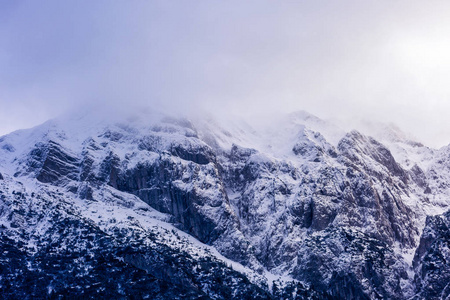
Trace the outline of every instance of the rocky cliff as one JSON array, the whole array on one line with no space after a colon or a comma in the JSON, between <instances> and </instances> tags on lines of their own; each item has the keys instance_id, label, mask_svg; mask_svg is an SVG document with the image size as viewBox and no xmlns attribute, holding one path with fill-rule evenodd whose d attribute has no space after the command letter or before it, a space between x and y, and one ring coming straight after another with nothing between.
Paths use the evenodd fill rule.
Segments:
<instances>
[{"instance_id":1,"label":"rocky cliff","mask_svg":"<svg viewBox=\"0 0 450 300\"><path fill-rule=\"evenodd\" d=\"M448 255L449 251L449 196L450 164L448 147L437 150L403 139L378 139L356 131L340 132L322 120L302 112L260 129L241 122L175 118L159 114L139 114L127 119L99 121L93 115L54 120L32 129L16 132L0 138L0 270L0 292L8 298L25 298L96 297L170 299L342 299L444 299L450 295Z\"/></svg>"}]
</instances>

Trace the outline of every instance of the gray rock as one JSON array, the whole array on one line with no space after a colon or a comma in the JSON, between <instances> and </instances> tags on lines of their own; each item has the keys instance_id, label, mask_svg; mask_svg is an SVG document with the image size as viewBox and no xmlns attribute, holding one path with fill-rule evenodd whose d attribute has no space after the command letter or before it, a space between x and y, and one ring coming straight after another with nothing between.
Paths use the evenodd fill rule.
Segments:
<instances>
[{"instance_id":1,"label":"gray rock","mask_svg":"<svg viewBox=\"0 0 450 300\"><path fill-rule=\"evenodd\" d=\"M416 270L415 282L416 286L416 295L415 299L448 299L450 295L450 211L440 215L427 217L425 228L421 237L419 246L416 251L413 263Z\"/></svg>"}]
</instances>

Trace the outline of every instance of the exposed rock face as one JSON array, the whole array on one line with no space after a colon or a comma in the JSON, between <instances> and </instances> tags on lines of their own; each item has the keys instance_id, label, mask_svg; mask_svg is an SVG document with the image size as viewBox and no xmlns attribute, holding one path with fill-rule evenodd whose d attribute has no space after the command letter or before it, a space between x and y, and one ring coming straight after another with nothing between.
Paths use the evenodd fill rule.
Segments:
<instances>
[{"instance_id":1,"label":"exposed rock face","mask_svg":"<svg viewBox=\"0 0 450 300\"><path fill-rule=\"evenodd\" d=\"M384 167L391 176L395 176L402 180L403 183L407 183L407 178L404 170L397 163L389 150L379 142L370 137L367 137L356 131L353 131L347 135L339 142L338 148L342 153L346 157L352 162L363 167L369 172L375 171L368 165L366 163L374 161ZM383 175L374 173L372 174L381 176Z\"/></svg>"},{"instance_id":2,"label":"exposed rock face","mask_svg":"<svg viewBox=\"0 0 450 300\"><path fill-rule=\"evenodd\" d=\"M338 147L343 157L342 161L347 167L346 174L350 182L350 195L346 199L356 207L363 210L362 218L351 221L350 226L372 226L376 224L371 235L391 245L396 242L411 247L415 244L415 238L419 233L414 221L414 212L402 202L402 198L409 193L407 184L409 179L408 175L395 160L387 148L372 138L364 136L357 132L352 132L341 140ZM367 217L371 215L374 219L365 224Z\"/></svg>"},{"instance_id":3,"label":"exposed rock face","mask_svg":"<svg viewBox=\"0 0 450 300\"><path fill-rule=\"evenodd\" d=\"M450 297L450 211L440 215L427 217L426 225L421 238L419 246L416 251L413 263L417 271L415 279L417 294L416 299L446 299Z\"/></svg>"},{"instance_id":4,"label":"exposed rock face","mask_svg":"<svg viewBox=\"0 0 450 300\"><path fill-rule=\"evenodd\" d=\"M69 154L62 146L55 142L50 140L47 144L37 144L35 148L29 153L29 166L30 170L37 170L36 179L44 183L51 183L55 184L68 182L70 180L78 180L78 175L79 163L77 158Z\"/></svg>"},{"instance_id":5,"label":"exposed rock face","mask_svg":"<svg viewBox=\"0 0 450 300\"><path fill-rule=\"evenodd\" d=\"M204 250L192 251L192 244L186 239L181 238L175 231L155 227L156 223L149 227L135 219L138 215L131 208L140 205L131 197L126 204L118 202L114 195L109 195L106 203L93 202L88 210L96 214L103 206L110 204L106 214L99 213L98 217L104 219L97 225L79 207L81 203L63 194L44 191L31 193L18 182L10 182L0 186L0 218L10 220L9 226L0 225L0 292L3 297L14 299L21 297L28 299L46 297L50 298L109 297L116 299L227 299L230 295L242 299L271 299L271 295L255 283L250 282L247 277ZM120 208L127 205L129 215L120 218ZM137 211L147 208L142 205Z\"/></svg>"},{"instance_id":6,"label":"exposed rock face","mask_svg":"<svg viewBox=\"0 0 450 300\"><path fill-rule=\"evenodd\" d=\"M245 135L252 135L242 129L232 133L223 129L205 129L183 119L163 118L149 124L116 123L93 129L89 132L65 132L63 124L43 129L45 134L30 134L29 148L19 149L20 136L5 136L0 141L0 149L6 159L0 163L10 173L1 181L0 236L5 255L2 266L12 262L1 278L0 289L12 297L46 293L53 298L63 294L78 295L118 296L207 299L240 298L273 299L406 299L414 296L436 298L447 290L448 272L448 214L428 218L423 236L421 222L430 211L443 211L450 203L443 197L449 187L445 183L450 164L444 150L432 154L426 164L419 161L408 168L397 161L390 149L375 139L352 130L333 146L322 134L303 125L292 126L293 134L274 138L281 139L276 145L245 143ZM44 281L26 286L28 281L43 275ZM407 258L417 248L413 267ZM14 293L13 285L23 287L23 294ZM422 145L415 145L413 151L419 151ZM266 271L276 275L265 277ZM273 280L278 275L285 279ZM220 254L234 262L224 260Z\"/></svg>"},{"instance_id":7,"label":"exposed rock face","mask_svg":"<svg viewBox=\"0 0 450 300\"><path fill-rule=\"evenodd\" d=\"M400 284L402 280L408 280L408 265L384 243L349 228L330 228L319 233L311 235L302 242L294 271L296 278L313 283L316 289L326 291L332 296L339 299L355 299L402 298L406 292Z\"/></svg>"}]
</instances>

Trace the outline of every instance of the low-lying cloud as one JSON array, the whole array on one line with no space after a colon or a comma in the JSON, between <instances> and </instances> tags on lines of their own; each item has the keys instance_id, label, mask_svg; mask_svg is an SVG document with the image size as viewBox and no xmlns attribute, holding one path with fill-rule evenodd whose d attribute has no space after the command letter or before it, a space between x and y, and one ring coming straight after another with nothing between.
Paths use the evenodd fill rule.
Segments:
<instances>
[{"instance_id":1,"label":"low-lying cloud","mask_svg":"<svg viewBox=\"0 0 450 300\"><path fill-rule=\"evenodd\" d=\"M67 110L94 103L107 106L121 106L146 105L184 112L202 109L244 115L306 110L321 117L344 120L367 119L395 123L429 145L440 146L450 143L450 122L447 117L450 110L450 85L448 81L450 70L449 3L444 1L375 1L371 3L358 1L139 1L19 1L0 4L0 100L0 135L19 128L35 125Z\"/></svg>"}]
</instances>

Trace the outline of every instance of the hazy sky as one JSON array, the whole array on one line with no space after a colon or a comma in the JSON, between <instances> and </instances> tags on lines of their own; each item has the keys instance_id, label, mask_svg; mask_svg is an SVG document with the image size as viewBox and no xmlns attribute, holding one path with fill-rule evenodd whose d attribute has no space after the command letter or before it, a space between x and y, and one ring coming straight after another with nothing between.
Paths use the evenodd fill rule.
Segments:
<instances>
[{"instance_id":1,"label":"hazy sky","mask_svg":"<svg viewBox=\"0 0 450 300\"><path fill-rule=\"evenodd\" d=\"M430 145L441 146L450 143L450 1L187 1L150 1L51 0L31 1L0 1L0 135L16 129L33 126L66 110L92 103L121 106L133 104L146 104L184 111L195 110L199 107L242 114L265 113L272 111L291 111L303 109L324 118L350 119L369 118L381 121L392 121Z\"/></svg>"}]
</instances>

